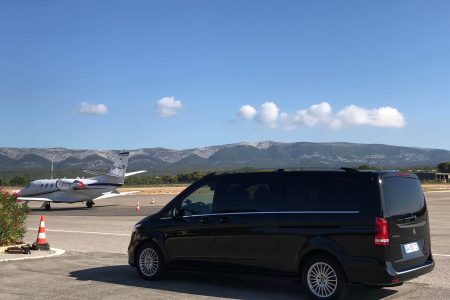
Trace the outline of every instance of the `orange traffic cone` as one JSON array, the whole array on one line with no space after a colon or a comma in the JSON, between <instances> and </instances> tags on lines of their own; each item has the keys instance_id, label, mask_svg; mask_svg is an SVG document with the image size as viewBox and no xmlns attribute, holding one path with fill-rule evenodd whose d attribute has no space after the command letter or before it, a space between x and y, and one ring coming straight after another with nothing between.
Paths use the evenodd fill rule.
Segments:
<instances>
[{"instance_id":1,"label":"orange traffic cone","mask_svg":"<svg viewBox=\"0 0 450 300\"><path fill-rule=\"evenodd\" d=\"M140 212L141 208L140 210L140 204L138 200L135 210L138 212Z\"/></svg>"},{"instance_id":2,"label":"orange traffic cone","mask_svg":"<svg viewBox=\"0 0 450 300\"><path fill-rule=\"evenodd\" d=\"M45 229L45 216L43 215L41 215L40 219L40 223L38 231L38 235L35 243L33 243L33 249L36 250L50 250L50 247L46 238Z\"/></svg>"}]
</instances>

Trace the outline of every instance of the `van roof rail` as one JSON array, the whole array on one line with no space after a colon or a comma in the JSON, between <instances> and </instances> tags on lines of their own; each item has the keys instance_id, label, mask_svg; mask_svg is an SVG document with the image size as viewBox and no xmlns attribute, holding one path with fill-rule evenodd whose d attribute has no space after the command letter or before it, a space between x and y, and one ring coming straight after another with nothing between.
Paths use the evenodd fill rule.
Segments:
<instances>
[{"instance_id":1,"label":"van roof rail","mask_svg":"<svg viewBox=\"0 0 450 300\"><path fill-rule=\"evenodd\" d=\"M346 172L351 172L355 173L360 171L354 168L345 167L341 167L340 169Z\"/></svg>"},{"instance_id":2,"label":"van roof rail","mask_svg":"<svg viewBox=\"0 0 450 300\"><path fill-rule=\"evenodd\" d=\"M202 179L211 177L212 176L216 174L216 172L213 172L209 173L202 177Z\"/></svg>"}]
</instances>

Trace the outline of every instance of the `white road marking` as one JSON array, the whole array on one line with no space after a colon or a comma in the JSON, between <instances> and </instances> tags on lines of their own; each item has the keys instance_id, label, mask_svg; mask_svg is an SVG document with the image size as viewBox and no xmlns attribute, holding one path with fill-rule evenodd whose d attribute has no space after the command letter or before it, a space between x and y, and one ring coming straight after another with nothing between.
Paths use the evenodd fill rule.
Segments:
<instances>
[{"instance_id":1,"label":"white road marking","mask_svg":"<svg viewBox=\"0 0 450 300\"><path fill-rule=\"evenodd\" d=\"M51 232L73 233L91 234L104 235L121 236L125 236L130 237L131 235L131 233L115 233L101 232L83 231L62 230L52 229L46 229L46 231ZM27 230L37 231L36 229L32 228L27 228Z\"/></svg>"},{"instance_id":2,"label":"white road marking","mask_svg":"<svg viewBox=\"0 0 450 300\"><path fill-rule=\"evenodd\" d=\"M12 261L23 260L36 259L54 257L52 256L57 256L61 255L65 253L65 250L55 248L51 248L49 249L55 253L53 253L41 256L27 256L23 257L13 258L4 259L0 260L0 262Z\"/></svg>"},{"instance_id":3,"label":"white road marking","mask_svg":"<svg viewBox=\"0 0 450 300\"><path fill-rule=\"evenodd\" d=\"M450 254L431 254L434 256L449 257L450 257Z\"/></svg>"}]
</instances>

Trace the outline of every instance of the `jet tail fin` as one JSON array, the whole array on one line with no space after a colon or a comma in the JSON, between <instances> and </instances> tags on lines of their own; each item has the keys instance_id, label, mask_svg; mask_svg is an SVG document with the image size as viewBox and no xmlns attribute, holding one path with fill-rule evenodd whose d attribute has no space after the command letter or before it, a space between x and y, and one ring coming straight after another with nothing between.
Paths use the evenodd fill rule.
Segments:
<instances>
[{"instance_id":1,"label":"jet tail fin","mask_svg":"<svg viewBox=\"0 0 450 300\"><path fill-rule=\"evenodd\" d=\"M116 183L122 185L124 184L124 180L126 176L134 175L145 172L144 170L127 173L126 172L129 156L129 152L120 152L118 156L115 160L108 174L102 174L90 171L84 171L91 174L97 175L99 176L91 178L101 182L106 181L104 182Z\"/></svg>"},{"instance_id":2,"label":"jet tail fin","mask_svg":"<svg viewBox=\"0 0 450 300\"><path fill-rule=\"evenodd\" d=\"M121 178L123 179L125 177L127 165L128 165L129 152L121 152L114 162L112 167L107 175L109 176Z\"/></svg>"},{"instance_id":3,"label":"jet tail fin","mask_svg":"<svg viewBox=\"0 0 450 300\"><path fill-rule=\"evenodd\" d=\"M83 172L89 174L99 176L107 176L107 174L97 172L89 170L83 170Z\"/></svg>"}]
</instances>

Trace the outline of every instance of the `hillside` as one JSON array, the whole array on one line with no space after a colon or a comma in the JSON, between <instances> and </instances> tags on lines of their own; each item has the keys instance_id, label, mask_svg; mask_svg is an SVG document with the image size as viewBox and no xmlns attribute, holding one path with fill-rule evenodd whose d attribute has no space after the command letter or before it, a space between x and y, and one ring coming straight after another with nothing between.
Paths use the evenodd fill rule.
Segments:
<instances>
[{"instance_id":1,"label":"hillside","mask_svg":"<svg viewBox=\"0 0 450 300\"><path fill-rule=\"evenodd\" d=\"M180 150L161 148L147 148L130 150L129 171L147 169L152 174L187 172L195 170L225 170L247 168L338 168L344 166L357 166L361 164L367 164L384 168L400 168L434 166L443 161L450 161L450 151L438 149L430 149L373 144L335 143L310 143L306 142L284 143L266 141L253 143L247 142L190 149ZM75 150L60 148L0 148L0 174L48 174L50 169L50 160L54 157L55 176L69 176L73 174L82 175L80 170L87 169L101 171L107 171L112 160L119 151L115 150Z\"/></svg>"}]
</instances>

